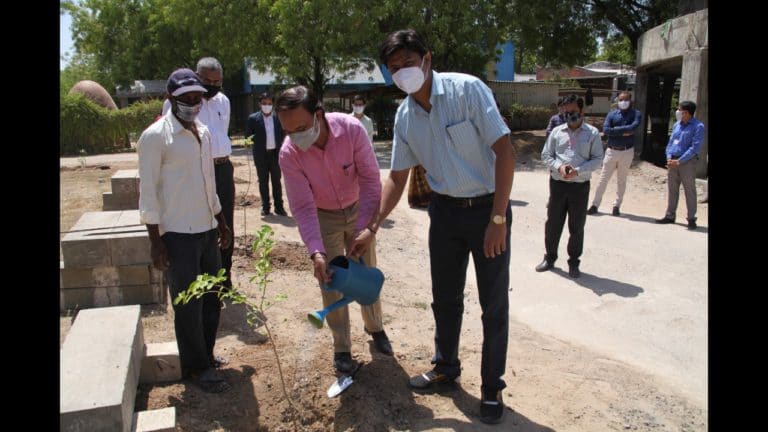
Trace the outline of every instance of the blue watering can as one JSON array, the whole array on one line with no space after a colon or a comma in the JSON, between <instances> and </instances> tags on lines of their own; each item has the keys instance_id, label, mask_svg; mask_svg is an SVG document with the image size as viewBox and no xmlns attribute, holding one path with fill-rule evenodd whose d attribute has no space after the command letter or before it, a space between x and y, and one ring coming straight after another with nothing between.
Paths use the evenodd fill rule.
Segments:
<instances>
[{"instance_id":1,"label":"blue watering can","mask_svg":"<svg viewBox=\"0 0 768 432\"><path fill-rule=\"evenodd\" d=\"M366 267L361 256L359 263L339 254L328 263L328 268L334 271L330 285L322 284L322 289L339 291L344 295L341 299L321 310L309 313L307 318L317 329L322 328L324 320L327 314L354 301L362 305L371 305L378 299L384 280L384 275L380 270L374 267Z\"/></svg>"}]
</instances>

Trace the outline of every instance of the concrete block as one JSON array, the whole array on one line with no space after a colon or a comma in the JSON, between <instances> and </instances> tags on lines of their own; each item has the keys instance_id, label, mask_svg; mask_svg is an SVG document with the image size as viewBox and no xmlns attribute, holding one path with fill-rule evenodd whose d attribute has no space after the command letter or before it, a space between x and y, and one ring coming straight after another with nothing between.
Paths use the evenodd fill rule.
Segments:
<instances>
[{"instance_id":1,"label":"concrete block","mask_svg":"<svg viewBox=\"0 0 768 432\"><path fill-rule=\"evenodd\" d=\"M151 264L151 259L148 234L145 225L141 224L138 210L127 210L125 211L97 212L85 212L76 225L62 238L61 247L65 268L132 265L137 264Z\"/></svg>"},{"instance_id":2,"label":"concrete block","mask_svg":"<svg viewBox=\"0 0 768 432\"><path fill-rule=\"evenodd\" d=\"M161 409L136 412L133 416L133 423L132 432L176 432L176 417L175 406Z\"/></svg>"},{"instance_id":3,"label":"concrete block","mask_svg":"<svg viewBox=\"0 0 768 432\"><path fill-rule=\"evenodd\" d=\"M97 307L103 307L123 305L154 304L152 303L165 304L166 300L166 290L164 285L160 283L155 284L124 286L102 287L72 288L60 290L60 309L63 311L71 309L83 309Z\"/></svg>"},{"instance_id":4,"label":"concrete block","mask_svg":"<svg viewBox=\"0 0 768 432\"><path fill-rule=\"evenodd\" d=\"M143 335L140 320L140 306L132 305L79 311L60 352L60 431L130 431L133 423L133 412L143 349Z\"/></svg>"},{"instance_id":5,"label":"concrete block","mask_svg":"<svg viewBox=\"0 0 768 432\"><path fill-rule=\"evenodd\" d=\"M144 265L112 266L104 266L85 268L61 268L60 273L61 289L75 288L96 287L124 286L133 285L147 285L151 283L150 274L150 265L142 264Z\"/></svg>"},{"instance_id":6,"label":"concrete block","mask_svg":"<svg viewBox=\"0 0 768 432\"><path fill-rule=\"evenodd\" d=\"M110 261L113 266L124 266L140 264L151 264L152 260L151 255L151 245L146 227L142 227L131 232L126 231L120 232L114 232L109 236Z\"/></svg>"},{"instance_id":7,"label":"concrete block","mask_svg":"<svg viewBox=\"0 0 768 432\"><path fill-rule=\"evenodd\" d=\"M173 342L158 343L146 344L144 348L144 356L142 360L139 382L144 383L170 382L180 380L182 376L179 353L177 344L174 340Z\"/></svg>"},{"instance_id":8,"label":"concrete block","mask_svg":"<svg viewBox=\"0 0 768 432\"><path fill-rule=\"evenodd\" d=\"M102 200L103 204L102 209L105 211L112 211L121 210L138 209L138 195L116 195L111 192L104 192L102 195Z\"/></svg>"},{"instance_id":9,"label":"concrete block","mask_svg":"<svg viewBox=\"0 0 768 432\"><path fill-rule=\"evenodd\" d=\"M88 234L81 232L71 232L65 235L61 242L62 257L64 262L65 268L69 268L107 266L111 265L111 259L109 251L108 236L107 232L98 233L95 230Z\"/></svg>"},{"instance_id":10,"label":"concrete block","mask_svg":"<svg viewBox=\"0 0 768 432\"><path fill-rule=\"evenodd\" d=\"M133 169L129 170L118 170L111 178L111 189L114 194L120 196L138 196L139 192L139 188L138 186L139 182L138 169Z\"/></svg>"}]
</instances>

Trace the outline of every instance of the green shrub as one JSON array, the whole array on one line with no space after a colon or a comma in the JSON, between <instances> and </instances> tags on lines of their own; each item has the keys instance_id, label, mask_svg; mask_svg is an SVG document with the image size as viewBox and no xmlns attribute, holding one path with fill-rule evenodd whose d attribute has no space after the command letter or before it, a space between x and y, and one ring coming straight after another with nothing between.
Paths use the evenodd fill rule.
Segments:
<instances>
[{"instance_id":1,"label":"green shrub","mask_svg":"<svg viewBox=\"0 0 768 432\"><path fill-rule=\"evenodd\" d=\"M96 104L81 94L66 95L61 98L60 113L60 155L80 155L83 151L89 155L113 152L129 146L128 139L130 133L137 136L153 122L162 109L162 100L153 100L146 102L138 102L124 109L116 110L108 110Z\"/></svg>"},{"instance_id":2,"label":"green shrub","mask_svg":"<svg viewBox=\"0 0 768 432\"><path fill-rule=\"evenodd\" d=\"M557 110L550 107L534 106L523 106L519 104L512 104L508 110L511 115L511 120L509 117L510 129L515 130L545 129L552 115L556 114Z\"/></svg>"}]
</instances>

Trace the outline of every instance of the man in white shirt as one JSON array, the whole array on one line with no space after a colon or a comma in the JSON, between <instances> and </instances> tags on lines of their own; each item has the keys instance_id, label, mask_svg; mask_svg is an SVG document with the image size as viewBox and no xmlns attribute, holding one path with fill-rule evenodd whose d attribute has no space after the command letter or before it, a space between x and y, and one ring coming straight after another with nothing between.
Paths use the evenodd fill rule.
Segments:
<instances>
[{"instance_id":1,"label":"man in white shirt","mask_svg":"<svg viewBox=\"0 0 768 432\"><path fill-rule=\"evenodd\" d=\"M196 74L191 69L178 69L170 75L167 85L168 98L171 102L171 110L143 132L137 144L139 162L140 192L139 206L141 222L146 224L150 239L153 264L158 270L165 270L170 292L173 299L202 273L216 274L221 267L220 248L225 249L232 244L232 234L225 219L216 189L210 131L196 117L200 111L205 88ZM217 373L213 352L219 320L221 303L217 295L207 294L186 304L174 305L175 330L183 376L194 380L204 391L217 392L228 390L231 386Z\"/></svg>"},{"instance_id":2,"label":"man in white shirt","mask_svg":"<svg viewBox=\"0 0 768 432\"><path fill-rule=\"evenodd\" d=\"M223 68L217 59L212 57L204 57L199 60L196 67L197 74L207 92L203 94L202 105L197 119L207 127L211 135L211 151L214 162L214 168L216 191L222 207L222 211L229 227L233 229L235 189L233 174L234 169L229 157L232 152L232 145L228 133L230 114L230 101L221 91L223 79ZM223 285L231 287L231 275L233 243L227 248L221 250L222 266L226 271L227 279ZM163 108L163 114L167 114L171 106L169 99L165 100ZM225 359L217 358L216 363L226 363Z\"/></svg>"},{"instance_id":3,"label":"man in white shirt","mask_svg":"<svg viewBox=\"0 0 768 432\"><path fill-rule=\"evenodd\" d=\"M253 157L257 172L262 209L261 216L270 216L270 202L269 185L271 180L272 188L272 196L274 203L275 214L282 216L288 216L284 209L282 194L281 173L278 158L284 138L284 133L280 122L276 115L273 115L273 101L271 95L263 92L260 96L260 110L250 115L247 121L245 132L245 137L252 137L253 145Z\"/></svg>"},{"instance_id":4,"label":"man in white shirt","mask_svg":"<svg viewBox=\"0 0 768 432\"><path fill-rule=\"evenodd\" d=\"M359 120L363 125L366 130L369 140L373 147L373 135L374 131L372 119L363 113L366 105L365 98L361 95L355 95L353 98L353 113L350 114Z\"/></svg>"}]
</instances>

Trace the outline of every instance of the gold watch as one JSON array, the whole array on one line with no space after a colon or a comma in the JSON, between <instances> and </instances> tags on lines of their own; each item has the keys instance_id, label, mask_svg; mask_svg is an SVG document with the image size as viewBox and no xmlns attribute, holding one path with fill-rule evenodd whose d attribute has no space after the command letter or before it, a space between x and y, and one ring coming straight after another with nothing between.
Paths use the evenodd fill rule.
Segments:
<instances>
[{"instance_id":1,"label":"gold watch","mask_svg":"<svg viewBox=\"0 0 768 432\"><path fill-rule=\"evenodd\" d=\"M506 221L506 216L498 215L494 215L491 220L494 224L499 225L504 224Z\"/></svg>"}]
</instances>

